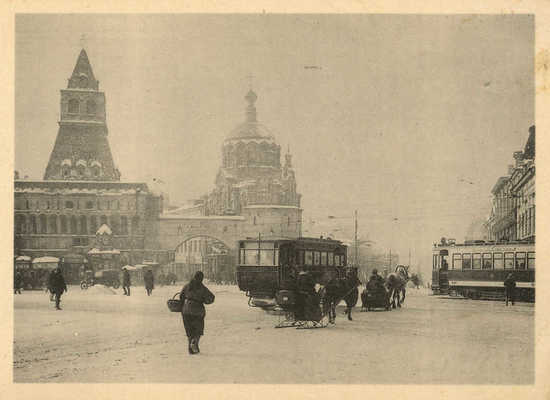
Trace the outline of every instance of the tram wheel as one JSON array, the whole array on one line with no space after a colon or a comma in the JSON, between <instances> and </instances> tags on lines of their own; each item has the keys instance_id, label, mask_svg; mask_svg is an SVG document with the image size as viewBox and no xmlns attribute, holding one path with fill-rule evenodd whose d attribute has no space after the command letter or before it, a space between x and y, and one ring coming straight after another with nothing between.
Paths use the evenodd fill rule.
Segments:
<instances>
[{"instance_id":1,"label":"tram wheel","mask_svg":"<svg viewBox=\"0 0 550 400\"><path fill-rule=\"evenodd\" d=\"M84 290L88 289L88 286L86 282L81 282L80 287L83 291Z\"/></svg>"}]
</instances>

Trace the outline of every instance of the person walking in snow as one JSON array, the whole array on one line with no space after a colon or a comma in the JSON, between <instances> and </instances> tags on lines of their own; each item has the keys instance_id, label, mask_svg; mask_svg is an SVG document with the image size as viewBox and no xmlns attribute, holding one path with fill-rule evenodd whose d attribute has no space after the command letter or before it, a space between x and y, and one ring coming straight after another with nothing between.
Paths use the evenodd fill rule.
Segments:
<instances>
[{"instance_id":1,"label":"person walking in snow","mask_svg":"<svg viewBox=\"0 0 550 400\"><path fill-rule=\"evenodd\" d=\"M144 282L146 291L148 296L152 295L152 291L154 288L154 278L153 274L151 270L147 270L144 275Z\"/></svg>"},{"instance_id":2,"label":"person walking in snow","mask_svg":"<svg viewBox=\"0 0 550 400\"><path fill-rule=\"evenodd\" d=\"M123 276L123 285L124 295L130 296L130 289L131 281L129 271L125 268L124 267Z\"/></svg>"},{"instance_id":3,"label":"person walking in snow","mask_svg":"<svg viewBox=\"0 0 550 400\"><path fill-rule=\"evenodd\" d=\"M204 334L204 320L206 312L203 304L212 304L215 298L214 294L204 286L203 281L204 276L201 271L197 271L191 280L183 288L180 294L180 299L183 304L182 311L182 315L184 326L188 340L188 350L190 354L200 353L199 344L200 337Z\"/></svg>"},{"instance_id":4,"label":"person walking in snow","mask_svg":"<svg viewBox=\"0 0 550 400\"><path fill-rule=\"evenodd\" d=\"M65 292L67 292L67 286L63 276L59 267L57 267L50 273L48 281L48 286L50 291L55 297L55 306L57 310L61 310L60 305L61 295Z\"/></svg>"},{"instance_id":5,"label":"person walking in snow","mask_svg":"<svg viewBox=\"0 0 550 400\"><path fill-rule=\"evenodd\" d=\"M513 306L515 301L515 296L516 282L512 273L510 273L504 281L506 301L506 306L508 306L508 302L510 301Z\"/></svg>"}]
</instances>

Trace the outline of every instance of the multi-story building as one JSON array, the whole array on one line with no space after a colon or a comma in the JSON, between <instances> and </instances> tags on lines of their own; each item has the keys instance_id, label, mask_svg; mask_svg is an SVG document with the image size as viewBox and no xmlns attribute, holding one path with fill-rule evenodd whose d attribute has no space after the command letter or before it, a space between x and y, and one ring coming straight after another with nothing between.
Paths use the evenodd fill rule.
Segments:
<instances>
[{"instance_id":1,"label":"multi-story building","mask_svg":"<svg viewBox=\"0 0 550 400\"><path fill-rule=\"evenodd\" d=\"M518 160L518 164L513 173L510 179L511 183L511 189L515 196L516 202L516 226L517 238L520 240L530 240L535 238L535 126L530 127L530 135L523 152L516 152L515 156Z\"/></svg>"},{"instance_id":2,"label":"multi-story building","mask_svg":"<svg viewBox=\"0 0 550 400\"><path fill-rule=\"evenodd\" d=\"M87 262L89 250L98 246L95 239L97 230L105 224L112 233L112 244L121 254L124 262L139 262L144 258L164 259L170 256L158 251L157 243L158 217L162 211L162 197L152 192L146 184L120 182L120 173L116 167L109 148L105 104L105 94L99 90L99 84L94 75L86 51L82 49L66 89L61 90L61 108L58 134L42 181L18 180L16 175L14 192L15 200L15 254L38 257L46 255L60 257L65 264L78 268Z\"/></svg>"},{"instance_id":3,"label":"multi-story building","mask_svg":"<svg viewBox=\"0 0 550 400\"><path fill-rule=\"evenodd\" d=\"M508 166L508 175L499 178L491 191L493 196L491 213L485 224L488 240L521 240L534 239L535 235L535 126L530 126L529 131L529 137L523 151L514 152L515 165Z\"/></svg>"}]
</instances>

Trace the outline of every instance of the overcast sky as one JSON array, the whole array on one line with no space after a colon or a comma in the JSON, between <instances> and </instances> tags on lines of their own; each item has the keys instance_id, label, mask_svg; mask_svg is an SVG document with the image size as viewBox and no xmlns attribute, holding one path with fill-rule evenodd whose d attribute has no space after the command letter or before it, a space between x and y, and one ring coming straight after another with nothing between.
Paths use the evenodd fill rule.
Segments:
<instances>
[{"instance_id":1,"label":"overcast sky","mask_svg":"<svg viewBox=\"0 0 550 400\"><path fill-rule=\"evenodd\" d=\"M247 75L252 74L259 120L271 130L284 151L290 145L306 222L316 221L310 234L340 229L343 237L352 234L352 219L327 220L326 216L351 217L355 208L359 210L360 236L375 241L380 248L391 248L405 256L410 247L414 259L429 263L431 244L442 236L462 239L471 221L486 216L490 206L490 188L513 161L512 152L523 148L534 119L534 17L523 15L474 16L324 15L192 15L167 16L121 15L19 15L16 20L16 169L31 178L42 179L58 130L60 89L65 88L79 53L81 33L87 37L85 46L101 90L106 92L110 146L124 181L148 181L155 177L164 180L172 202L195 198L211 190L220 165L222 140L244 117Z\"/></svg>"}]
</instances>

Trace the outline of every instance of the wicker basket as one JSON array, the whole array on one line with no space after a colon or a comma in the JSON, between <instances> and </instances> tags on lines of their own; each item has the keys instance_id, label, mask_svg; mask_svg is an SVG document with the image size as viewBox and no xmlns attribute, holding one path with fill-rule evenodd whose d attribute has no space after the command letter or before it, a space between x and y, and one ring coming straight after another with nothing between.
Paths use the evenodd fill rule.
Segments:
<instances>
[{"instance_id":1,"label":"wicker basket","mask_svg":"<svg viewBox=\"0 0 550 400\"><path fill-rule=\"evenodd\" d=\"M180 296L180 292L177 292L172 298L167 301L167 305L170 311L173 312L180 312L182 311L183 303L180 299L175 297Z\"/></svg>"}]
</instances>

